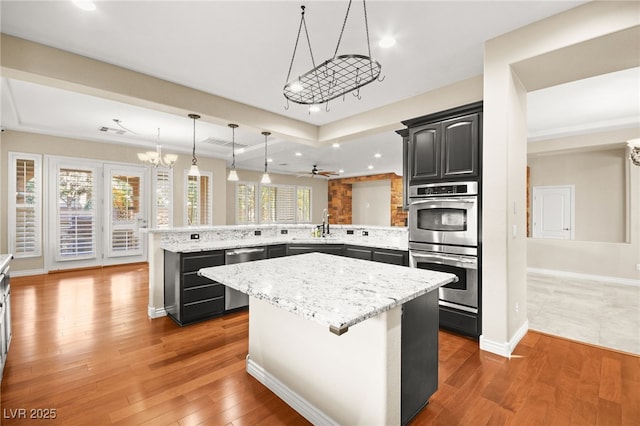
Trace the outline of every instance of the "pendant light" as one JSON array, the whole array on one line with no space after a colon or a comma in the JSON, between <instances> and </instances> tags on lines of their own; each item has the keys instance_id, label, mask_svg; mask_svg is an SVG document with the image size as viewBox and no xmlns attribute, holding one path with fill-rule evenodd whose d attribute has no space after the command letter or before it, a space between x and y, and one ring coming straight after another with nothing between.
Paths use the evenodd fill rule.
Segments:
<instances>
[{"instance_id":1,"label":"pendant light","mask_svg":"<svg viewBox=\"0 0 640 426\"><path fill-rule=\"evenodd\" d=\"M267 138L271 133L267 131L261 132L263 133L261 134L265 136L265 154L264 173L261 180L262 185L263 184L267 184L271 183L271 182L267 169Z\"/></svg>"},{"instance_id":2,"label":"pendant light","mask_svg":"<svg viewBox=\"0 0 640 426\"><path fill-rule=\"evenodd\" d=\"M238 181L239 179L237 173L235 169L235 129L239 126L236 124L228 124L228 125L232 130L232 162L231 169L228 176L227 180L230 181Z\"/></svg>"},{"instance_id":3,"label":"pendant light","mask_svg":"<svg viewBox=\"0 0 640 426\"><path fill-rule=\"evenodd\" d=\"M196 133L195 126L196 120L200 118L200 116L196 114L190 114L187 116L193 120L193 143L192 160L192 164L187 175L192 176L201 176L197 165L197 160L195 152L196 137Z\"/></svg>"}]
</instances>

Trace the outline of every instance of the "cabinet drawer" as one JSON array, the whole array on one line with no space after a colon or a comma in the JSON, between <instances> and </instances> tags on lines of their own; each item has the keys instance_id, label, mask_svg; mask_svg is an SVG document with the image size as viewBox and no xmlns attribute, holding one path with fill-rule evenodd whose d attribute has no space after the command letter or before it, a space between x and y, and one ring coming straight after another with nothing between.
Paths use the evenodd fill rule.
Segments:
<instances>
[{"instance_id":1,"label":"cabinet drawer","mask_svg":"<svg viewBox=\"0 0 640 426\"><path fill-rule=\"evenodd\" d=\"M191 272L183 274L183 288L185 289L198 286L215 283L211 279L198 275L197 272Z\"/></svg>"},{"instance_id":2,"label":"cabinet drawer","mask_svg":"<svg viewBox=\"0 0 640 426\"><path fill-rule=\"evenodd\" d=\"M219 297L221 298L209 299L185 304L183 308L183 323L197 321L195 320L205 319L224 312L224 297Z\"/></svg>"},{"instance_id":3,"label":"cabinet drawer","mask_svg":"<svg viewBox=\"0 0 640 426\"><path fill-rule=\"evenodd\" d=\"M183 299L185 304L204 300L209 299L221 297L224 295L224 286L216 283L212 284L194 287L185 290L183 294Z\"/></svg>"},{"instance_id":4,"label":"cabinet drawer","mask_svg":"<svg viewBox=\"0 0 640 426\"><path fill-rule=\"evenodd\" d=\"M212 253L210 252L205 254L199 255L192 255L184 256L182 260L182 273L191 272L196 272L202 268L214 266L224 265L225 261L224 254L223 250L218 252Z\"/></svg>"}]
</instances>

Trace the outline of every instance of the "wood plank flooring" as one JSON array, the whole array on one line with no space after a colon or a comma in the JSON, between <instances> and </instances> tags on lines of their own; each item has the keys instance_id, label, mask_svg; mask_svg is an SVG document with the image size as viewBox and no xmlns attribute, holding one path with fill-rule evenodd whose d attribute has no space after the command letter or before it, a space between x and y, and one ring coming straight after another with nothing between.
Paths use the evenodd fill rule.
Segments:
<instances>
[{"instance_id":1,"label":"wood plank flooring","mask_svg":"<svg viewBox=\"0 0 640 426\"><path fill-rule=\"evenodd\" d=\"M302 417L245 372L245 358L247 351L247 313L240 313L181 328L167 318L147 319L148 287L146 266L140 264L29 277L12 277L13 340L4 373L1 396L3 425L235 425L308 425ZM427 407L413 420L412 425L636 425L640 422L640 358L529 331L515 351L514 358L507 359L479 350L476 341L441 331L439 354L439 388ZM29 419L31 413L41 417L54 409L56 419Z\"/></svg>"}]
</instances>

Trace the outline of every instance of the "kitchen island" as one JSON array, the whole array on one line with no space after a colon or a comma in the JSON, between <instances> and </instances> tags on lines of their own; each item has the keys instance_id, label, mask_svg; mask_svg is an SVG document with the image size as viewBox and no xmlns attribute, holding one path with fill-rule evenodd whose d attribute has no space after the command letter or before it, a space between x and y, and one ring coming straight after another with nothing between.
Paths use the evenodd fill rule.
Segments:
<instances>
[{"instance_id":1,"label":"kitchen island","mask_svg":"<svg viewBox=\"0 0 640 426\"><path fill-rule=\"evenodd\" d=\"M405 424L424 406L437 387L438 292L434 290L455 280L455 275L318 253L298 255L201 269L199 274L250 295L249 322L249 353L247 357L247 371L314 424Z\"/></svg>"}]
</instances>

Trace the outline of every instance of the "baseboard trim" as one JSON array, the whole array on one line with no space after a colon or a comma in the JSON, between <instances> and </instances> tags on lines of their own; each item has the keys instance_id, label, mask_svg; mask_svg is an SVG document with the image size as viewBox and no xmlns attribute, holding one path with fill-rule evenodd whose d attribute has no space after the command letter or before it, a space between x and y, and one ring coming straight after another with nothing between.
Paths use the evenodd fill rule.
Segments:
<instances>
[{"instance_id":1,"label":"baseboard trim","mask_svg":"<svg viewBox=\"0 0 640 426\"><path fill-rule=\"evenodd\" d=\"M632 286L640 287L640 280L622 278L598 275L585 274L566 271L553 270L537 268L527 268L527 273L535 273L543 275L563 277L567 278L582 279L600 282L604 282Z\"/></svg>"},{"instance_id":2,"label":"baseboard trim","mask_svg":"<svg viewBox=\"0 0 640 426\"><path fill-rule=\"evenodd\" d=\"M508 358L510 358L513 351L522 338L525 336L529 328L527 319L523 324L516 332L509 341L504 343L492 341L486 338L482 335L480 336L479 343L480 349L489 352Z\"/></svg>"},{"instance_id":3,"label":"baseboard trim","mask_svg":"<svg viewBox=\"0 0 640 426\"><path fill-rule=\"evenodd\" d=\"M268 372L261 366L255 362L247 354L246 365L246 370L248 374L252 376L289 405L310 422L315 425L339 425L336 422L315 406L280 381Z\"/></svg>"},{"instance_id":4,"label":"baseboard trim","mask_svg":"<svg viewBox=\"0 0 640 426\"><path fill-rule=\"evenodd\" d=\"M38 275L43 275L48 273L43 269L24 270L16 271L10 269L10 276L15 277L31 276Z\"/></svg>"},{"instance_id":5,"label":"baseboard trim","mask_svg":"<svg viewBox=\"0 0 640 426\"><path fill-rule=\"evenodd\" d=\"M148 306L148 317L152 319L163 317L168 315L164 307L162 308L157 308L150 306Z\"/></svg>"}]
</instances>

